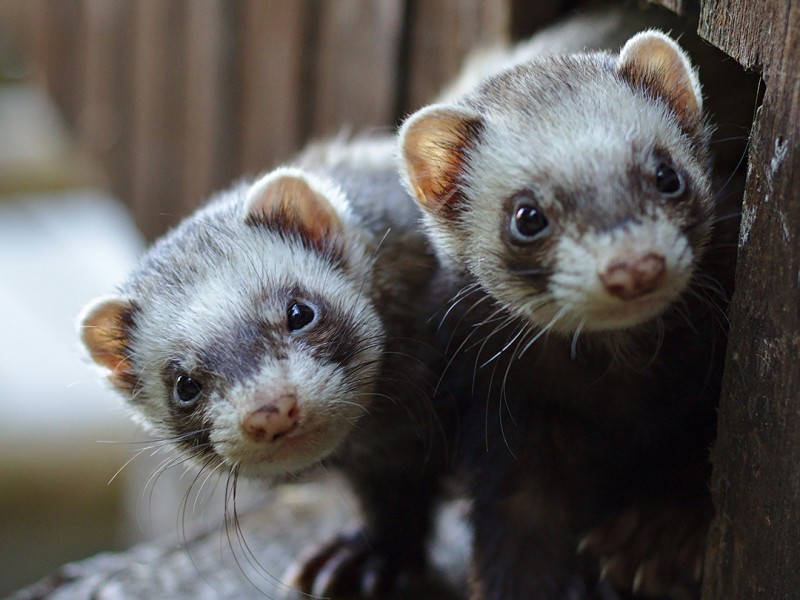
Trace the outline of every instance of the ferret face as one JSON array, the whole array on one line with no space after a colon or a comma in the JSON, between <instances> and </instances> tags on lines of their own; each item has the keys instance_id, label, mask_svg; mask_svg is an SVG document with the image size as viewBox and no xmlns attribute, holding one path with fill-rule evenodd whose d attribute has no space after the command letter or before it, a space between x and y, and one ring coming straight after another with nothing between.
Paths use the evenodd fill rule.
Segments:
<instances>
[{"instance_id":1,"label":"ferret face","mask_svg":"<svg viewBox=\"0 0 800 600\"><path fill-rule=\"evenodd\" d=\"M347 236L344 227L353 228L327 199L339 191L309 181L306 175L292 171L276 173L244 189L235 190L186 221L153 248L117 298L102 299L87 309L82 321L82 338L93 359L111 372L109 379L127 398L138 419L159 435L170 438L204 465L223 463L246 476L271 476L295 472L317 463L335 450L368 407L380 361L384 332L381 321L365 292L370 282L357 232Z\"/></svg>"},{"instance_id":2,"label":"ferret face","mask_svg":"<svg viewBox=\"0 0 800 600\"><path fill-rule=\"evenodd\" d=\"M707 131L702 123L700 89L683 53L667 37L651 32L632 37L618 58L601 54L549 58L512 69L488 81L459 104L432 106L411 117L400 134L408 182L425 214L426 222L441 252L466 269L503 305L540 327L563 333L625 329L648 321L664 312L686 288L709 235L712 208L705 153Z\"/></svg>"}]
</instances>

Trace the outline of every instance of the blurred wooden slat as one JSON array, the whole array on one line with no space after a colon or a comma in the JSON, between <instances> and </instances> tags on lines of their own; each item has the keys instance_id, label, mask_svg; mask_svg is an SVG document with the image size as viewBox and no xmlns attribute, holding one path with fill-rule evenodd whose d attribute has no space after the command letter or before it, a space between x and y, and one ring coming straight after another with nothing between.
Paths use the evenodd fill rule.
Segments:
<instances>
[{"instance_id":1,"label":"blurred wooden slat","mask_svg":"<svg viewBox=\"0 0 800 600\"><path fill-rule=\"evenodd\" d=\"M128 100L130 83L127 72L128 66L130 1L126 0L81 0L81 9L83 34L80 38L81 63L80 84L74 87L80 101L75 118L78 136L88 152L100 162L109 176L112 190L117 193L123 193L128 189L130 177L129 160L129 147L124 141L129 125L127 118L130 107Z\"/></svg>"},{"instance_id":2,"label":"blurred wooden slat","mask_svg":"<svg viewBox=\"0 0 800 600\"><path fill-rule=\"evenodd\" d=\"M406 111L411 111L432 100L441 90L444 84L458 72L464 58L471 49L509 41L510 15L508 2L504 0L481 0L465 3L458 0L412 0L409 25L411 32L409 42L410 52L408 70L409 81L406 92Z\"/></svg>"},{"instance_id":3,"label":"blurred wooden slat","mask_svg":"<svg viewBox=\"0 0 800 600\"><path fill-rule=\"evenodd\" d=\"M304 47L310 43L306 35L309 7L305 0L243 0L236 5L239 10L238 20L240 24L236 38L237 69L232 91L236 96L236 121L239 155L235 168L236 174L252 174L288 158L299 149L301 142L301 119L306 118L304 111L306 92L301 87L304 64Z\"/></svg>"},{"instance_id":4,"label":"blurred wooden slat","mask_svg":"<svg viewBox=\"0 0 800 600\"><path fill-rule=\"evenodd\" d=\"M0 82L7 78L14 79L23 77L28 66L29 60L33 55L29 48L33 35L29 26L30 21L29 14L30 5L24 5L18 0L0 0Z\"/></svg>"},{"instance_id":5,"label":"blurred wooden slat","mask_svg":"<svg viewBox=\"0 0 800 600\"><path fill-rule=\"evenodd\" d=\"M26 0L25 5L31 19L29 30L29 43L36 60L34 75L53 97L57 105L69 118L70 123L79 110L78 90L75 82L79 80L80 64L79 44L81 39L80 22L80 4L78 0L62 0L55 2L44 0Z\"/></svg>"},{"instance_id":6,"label":"blurred wooden slat","mask_svg":"<svg viewBox=\"0 0 800 600\"><path fill-rule=\"evenodd\" d=\"M406 113L431 99L458 70L470 48L508 39L513 11L515 30L532 28L576 0L547 0L534 6L513 0L197 0L188 3L154 0L2 0L25 8L32 40L28 42L35 63L42 66L43 80L85 144L110 175L112 190L131 206L138 224L149 238L157 236L209 194L238 176L256 173L290 157L309 139L373 127L390 128Z\"/></svg>"},{"instance_id":7,"label":"blurred wooden slat","mask_svg":"<svg viewBox=\"0 0 800 600\"><path fill-rule=\"evenodd\" d=\"M699 11L699 0L647 0L650 2L661 5L675 12L680 15L696 15Z\"/></svg>"},{"instance_id":8,"label":"blurred wooden slat","mask_svg":"<svg viewBox=\"0 0 800 600\"><path fill-rule=\"evenodd\" d=\"M181 162L185 132L183 115L183 37L187 4L180 2L164 2L160 0L137 0L133 5L133 39L134 49L132 71L132 134L130 142L132 146L132 183L130 198L135 219L145 235L151 238L162 233L178 220L182 173Z\"/></svg>"},{"instance_id":9,"label":"blurred wooden slat","mask_svg":"<svg viewBox=\"0 0 800 600\"><path fill-rule=\"evenodd\" d=\"M230 71L227 48L228 40L227 30L228 16L224 0L205 0L201 2L190 2L185 4L186 54L185 65L185 107L179 127L184 131L184 152L181 162L182 180L178 209L181 214L188 212L225 182L221 181L221 164L227 152L222 146L223 136L231 112L226 93L229 84L225 71Z\"/></svg>"},{"instance_id":10,"label":"blurred wooden slat","mask_svg":"<svg viewBox=\"0 0 800 600\"><path fill-rule=\"evenodd\" d=\"M344 127L363 128L373 126L386 126L392 124L396 102L397 68L399 64L404 8L403 0L323 0L320 7L320 36L314 63L315 68L313 122L313 133L318 136L334 134Z\"/></svg>"}]
</instances>

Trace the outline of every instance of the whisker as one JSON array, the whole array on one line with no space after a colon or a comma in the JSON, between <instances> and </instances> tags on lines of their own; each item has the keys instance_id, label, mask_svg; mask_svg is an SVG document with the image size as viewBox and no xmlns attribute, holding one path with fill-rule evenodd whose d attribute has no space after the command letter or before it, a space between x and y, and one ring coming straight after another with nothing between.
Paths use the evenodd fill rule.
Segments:
<instances>
[{"instance_id":1,"label":"whisker","mask_svg":"<svg viewBox=\"0 0 800 600\"><path fill-rule=\"evenodd\" d=\"M567 307L562 307L551 319L546 326L541 329L527 344L519 354L517 360L521 359L522 357L539 338L550 330L561 318L567 312Z\"/></svg>"},{"instance_id":2,"label":"whisker","mask_svg":"<svg viewBox=\"0 0 800 600\"><path fill-rule=\"evenodd\" d=\"M146 447L139 450L120 467L109 480L106 485L110 485L123 470L132 462L137 458L144 452L150 449Z\"/></svg>"},{"instance_id":3,"label":"whisker","mask_svg":"<svg viewBox=\"0 0 800 600\"><path fill-rule=\"evenodd\" d=\"M570 349L570 356L573 361L577 359L577 345L578 339L583 328L586 322L586 318L583 318L578 325L575 330L572 337Z\"/></svg>"}]
</instances>

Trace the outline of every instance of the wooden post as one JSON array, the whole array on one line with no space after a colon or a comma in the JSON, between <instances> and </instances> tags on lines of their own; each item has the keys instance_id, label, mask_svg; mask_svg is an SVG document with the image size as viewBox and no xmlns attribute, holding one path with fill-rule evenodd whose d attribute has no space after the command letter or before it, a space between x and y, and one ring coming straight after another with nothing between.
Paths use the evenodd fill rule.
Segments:
<instances>
[{"instance_id":1,"label":"wooden post","mask_svg":"<svg viewBox=\"0 0 800 600\"><path fill-rule=\"evenodd\" d=\"M700 9L699 34L738 61L744 68L760 70L766 88L762 105L757 112L751 137L747 186L743 204L735 294L730 307L730 337L719 413L718 436L712 455L714 466L712 485L717 513L709 538L703 594L703 600L795 600L800 589L800 379L800 154L797 149L800 135L800 8L794 0L704 0ZM694 12L691 0L655 0L673 10Z\"/></svg>"},{"instance_id":2,"label":"wooden post","mask_svg":"<svg viewBox=\"0 0 800 600\"><path fill-rule=\"evenodd\" d=\"M710 536L704 591L704 600L788 600L800 597L800 429L800 151L800 5L792 0L706 0L702 6L700 33L747 68L760 67L766 87L763 104L759 110L752 135L747 189L744 201L736 289L730 312L731 330L720 415L718 439L713 454L714 468L713 485L718 514Z\"/></svg>"}]
</instances>

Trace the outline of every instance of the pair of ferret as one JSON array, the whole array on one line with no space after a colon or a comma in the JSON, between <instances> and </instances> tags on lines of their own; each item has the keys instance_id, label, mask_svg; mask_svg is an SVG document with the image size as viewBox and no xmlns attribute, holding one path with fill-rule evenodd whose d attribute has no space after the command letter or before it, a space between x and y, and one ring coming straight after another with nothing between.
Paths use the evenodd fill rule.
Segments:
<instances>
[{"instance_id":1,"label":"pair of ferret","mask_svg":"<svg viewBox=\"0 0 800 600\"><path fill-rule=\"evenodd\" d=\"M363 527L327 543L298 566L295 582L302 591L323 596L383 594L404 577L423 571L431 513L446 472L463 474L472 504L473 543L472 600L646 597L692 597L699 588L705 536L712 512L706 484L725 337L702 287L731 265L707 260L715 213L711 190L709 135L697 75L679 45L655 30L633 35L618 54L603 52L535 56L489 77L457 99L423 108L406 120L399 133L400 176L395 139L361 139L314 145L287 166L221 193L155 244L115 295L92 302L81 317L81 340L141 422L206 468L222 465L238 476L276 478L322 463L339 466L353 486L363 511Z\"/></svg>"}]
</instances>

